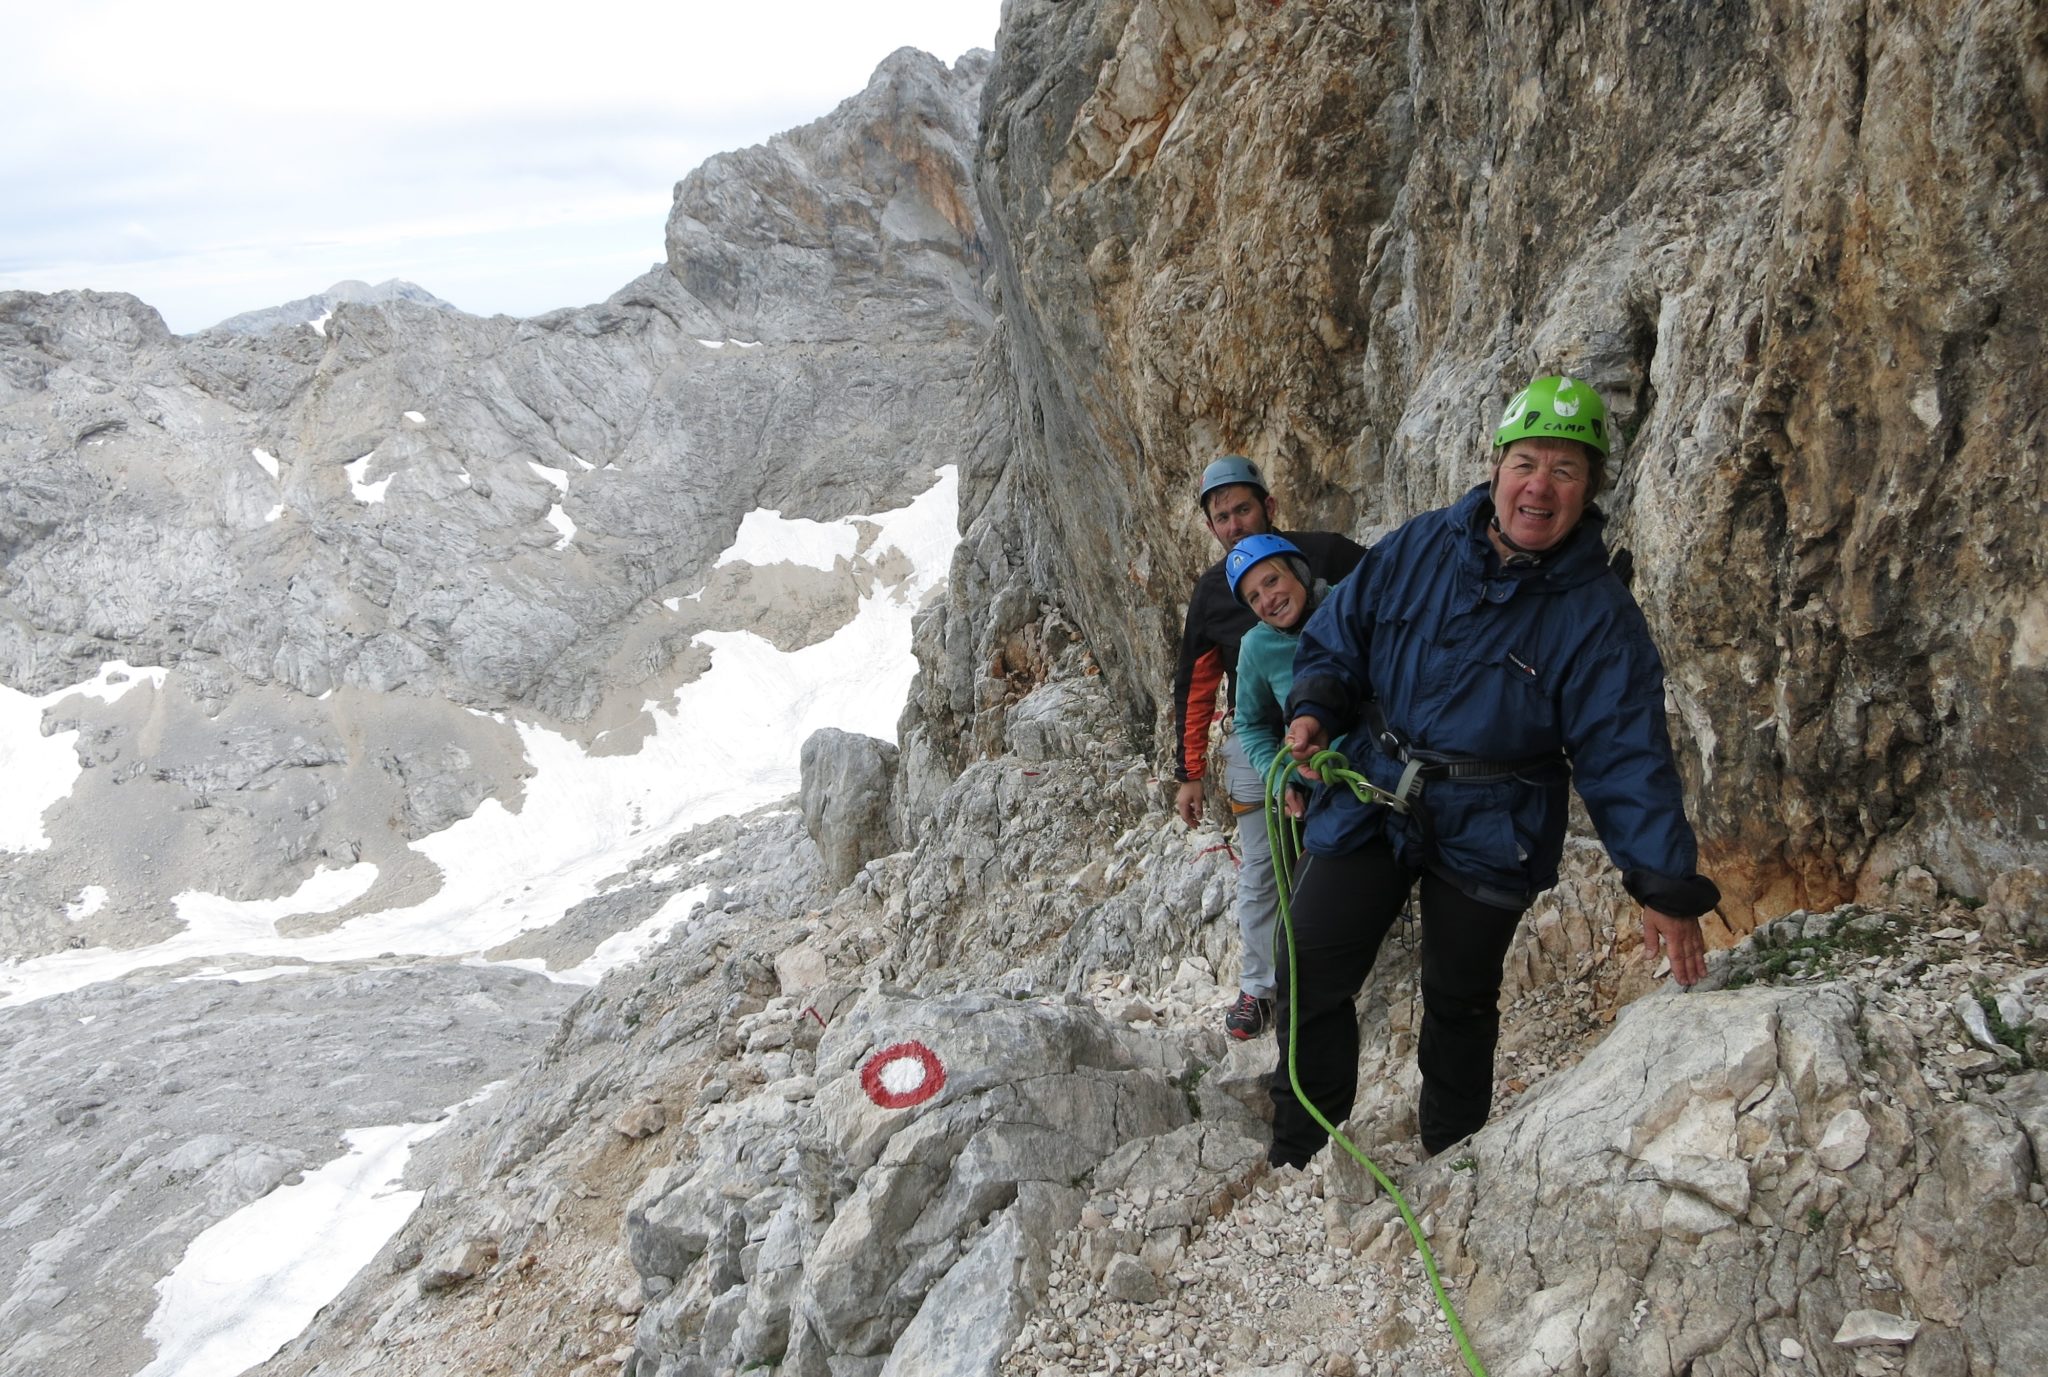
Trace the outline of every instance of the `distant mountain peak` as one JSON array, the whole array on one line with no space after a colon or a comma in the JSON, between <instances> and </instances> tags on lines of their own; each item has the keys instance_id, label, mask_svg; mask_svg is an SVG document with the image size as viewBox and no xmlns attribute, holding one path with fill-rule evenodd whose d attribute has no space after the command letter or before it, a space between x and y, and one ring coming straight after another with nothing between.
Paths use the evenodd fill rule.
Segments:
<instances>
[{"instance_id":1,"label":"distant mountain peak","mask_svg":"<svg viewBox=\"0 0 2048 1377\"><path fill-rule=\"evenodd\" d=\"M278 305L238 314L213 325L209 330L240 334L264 334L282 328L315 324L331 313L335 306L343 304L379 305L401 300L438 309L456 311L456 307L409 280L393 278L373 285L354 279L338 281L322 292Z\"/></svg>"}]
</instances>

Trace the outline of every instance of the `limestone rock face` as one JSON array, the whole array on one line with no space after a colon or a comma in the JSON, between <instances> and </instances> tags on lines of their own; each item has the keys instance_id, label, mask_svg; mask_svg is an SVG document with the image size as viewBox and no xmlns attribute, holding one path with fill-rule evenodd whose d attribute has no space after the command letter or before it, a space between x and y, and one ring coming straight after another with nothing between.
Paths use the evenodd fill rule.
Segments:
<instances>
[{"instance_id":1,"label":"limestone rock face","mask_svg":"<svg viewBox=\"0 0 2048 1377\"><path fill-rule=\"evenodd\" d=\"M825 117L763 145L713 157L678 186L667 230L668 272L686 293L750 340L785 336L867 343L903 327L959 337L988 319L980 294L981 227L968 172L978 127L976 96L991 59L987 52L968 53L954 69L908 47L882 62L865 90Z\"/></svg>"},{"instance_id":2,"label":"limestone rock face","mask_svg":"<svg viewBox=\"0 0 2048 1377\"><path fill-rule=\"evenodd\" d=\"M2041 1251L2048 1235L2037 1203L2030 1142L2012 1109L1993 1100L1943 1106L1921 1118L1933 1097L1903 1053L1914 1045L1903 1025L1834 987L1803 991L1758 990L1640 1000L1572 1074L1536 1088L1511 1117L1475 1137L1459 1162L1432 1162L1408 1192L1416 1210L1436 1213L1439 1256L1448 1274L1471 1279L1462 1317L1472 1330L1514 1339L1481 1348L1489 1370L1509 1374L1586 1370L1596 1362L1617 1373L1677 1372L1692 1364L1738 1371L1788 1340L1815 1354L1855 1343L1913 1343L1921 1370L2028 1370L2048 1357L2026 1307L2039 1299ZM1353 1222L1390 1249L1409 1246L1388 1201ZM1861 1121L1867 1149L1852 1156L1834 1152L1845 1115ZM1901 1305L1919 1319L1918 1338L1898 1318ZM1852 1370L1831 1352L1817 1370ZM1876 1068L1889 1088L1882 1094L1865 1084Z\"/></svg>"},{"instance_id":3,"label":"limestone rock face","mask_svg":"<svg viewBox=\"0 0 2048 1377\"><path fill-rule=\"evenodd\" d=\"M1915 859L1961 893L2044 855L2044 547L2038 537L2048 216L2043 210L2048 94L2040 7L2009 0L1969 8L1614 4L1492 25L1456 4L1271 6L1232 0L1026 0L1008 7L976 165L1002 318L990 396L962 498L967 533L921 709L984 725L1014 662L993 653L1041 600L1063 610L1136 721L1161 721L1180 612L1195 573L1217 555L1191 508L1194 477L1217 451L1247 453L1275 478L1284 524L1367 533L1449 500L1485 476L1490 429L1506 396L1537 370L1573 372L1604 391L1625 441L1604 510L1638 562L1635 587L1668 661L1673 728L1708 855L1735 920L1841 898Z\"/></svg>"},{"instance_id":4,"label":"limestone rock face","mask_svg":"<svg viewBox=\"0 0 2048 1377\"><path fill-rule=\"evenodd\" d=\"M817 1046L812 1085L799 1106L765 1093L705 1116L701 1152L646 1179L627 1214L627 1245L637 1270L683 1283L644 1313L638 1327L636 1373L678 1361L736 1365L889 1356L883 1371L987 1371L1002 1352L1044 1279L1046 1247L1080 1212L1073 1184L1127 1139L1164 1132L1186 1121L1186 1103L1157 1071L1143 1068L1093 1013L975 995L929 1002L867 997L835 1019ZM761 1248L734 1250L739 1241L760 1236Z\"/></svg>"}]
</instances>

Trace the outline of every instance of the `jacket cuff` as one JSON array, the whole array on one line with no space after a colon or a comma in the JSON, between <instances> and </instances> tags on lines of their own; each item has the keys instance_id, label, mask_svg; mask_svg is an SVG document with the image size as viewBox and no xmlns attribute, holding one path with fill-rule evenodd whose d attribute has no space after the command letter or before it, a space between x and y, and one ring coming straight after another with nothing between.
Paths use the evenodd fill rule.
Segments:
<instances>
[{"instance_id":1,"label":"jacket cuff","mask_svg":"<svg viewBox=\"0 0 2048 1377\"><path fill-rule=\"evenodd\" d=\"M1349 692L1341 681L1329 675L1317 675L1295 679L1290 693L1287 713L1289 720L1305 714L1313 715L1329 729L1333 736L1348 730L1355 720L1357 713Z\"/></svg>"},{"instance_id":2,"label":"jacket cuff","mask_svg":"<svg viewBox=\"0 0 2048 1377\"><path fill-rule=\"evenodd\" d=\"M1675 918L1697 918L1715 908L1720 902L1720 892L1714 882L1699 874L1680 877L1644 870L1624 871L1623 881L1628 893L1640 904Z\"/></svg>"},{"instance_id":3,"label":"jacket cuff","mask_svg":"<svg viewBox=\"0 0 2048 1377\"><path fill-rule=\"evenodd\" d=\"M1308 717L1316 721L1333 741L1344 733L1333 721L1335 714L1318 703L1305 702L1296 705L1288 723L1303 717Z\"/></svg>"}]
</instances>

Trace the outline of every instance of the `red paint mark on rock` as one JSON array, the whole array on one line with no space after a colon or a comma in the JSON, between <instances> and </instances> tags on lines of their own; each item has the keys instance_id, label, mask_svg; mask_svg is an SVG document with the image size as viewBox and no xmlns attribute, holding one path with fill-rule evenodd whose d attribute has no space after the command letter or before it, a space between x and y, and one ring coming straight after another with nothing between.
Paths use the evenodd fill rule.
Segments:
<instances>
[{"instance_id":1,"label":"red paint mark on rock","mask_svg":"<svg viewBox=\"0 0 2048 1377\"><path fill-rule=\"evenodd\" d=\"M906 1108L925 1102L938 1093L945 1083L945 1070L936 1053L920 1042L908 1041L889 1046L875 1053L863 1065L860 1076L864 1091L875 1104L886 1109Z\"/></svg>"}]
</instances>

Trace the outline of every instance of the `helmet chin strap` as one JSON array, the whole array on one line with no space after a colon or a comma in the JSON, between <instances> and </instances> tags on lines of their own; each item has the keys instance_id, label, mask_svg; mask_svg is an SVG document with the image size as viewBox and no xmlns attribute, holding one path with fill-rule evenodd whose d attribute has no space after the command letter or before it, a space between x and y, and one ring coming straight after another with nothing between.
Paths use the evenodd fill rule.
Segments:
<instances>
[{"instance_id":1,"label":"helmet chin strap","mask_svg":"<svg viewBox=\"0 0 2048 1377\"><path fill-rule=\"evenodd\" d=\"M1511 553L1503 558L1503 564L1508 567L1526 567L1540 562L1544 552L1532 550L1517 543L1505 531L1496 512L1490 519L1490 529L1498 539Z\"/></svg>"},{"instance_id":2,"label":"helmet chin strap","mask_svg":"<svg viewBox=\"0 0 2048 1377\"><path fill-rule=\"evenodd\" d=\"M1499 518L1497 503L1498 475L1497 469L1489 488L1489 503L1493 508L1489 521L1490 529L1498 540L1510 553L1503 557L1503 566L1510 568L1526 567L1539 563L1544 553L1520 545L1507 534Z\"/></svg>"}]
</instances>

